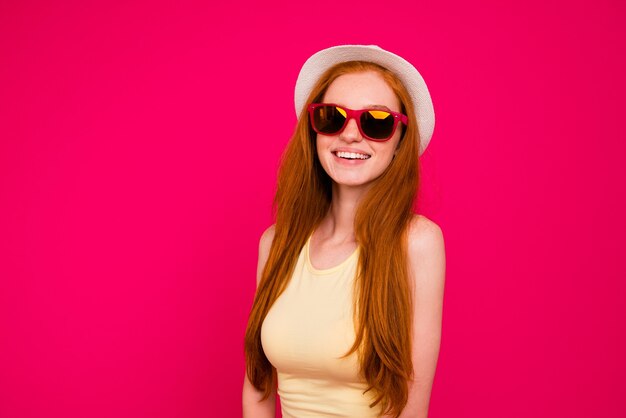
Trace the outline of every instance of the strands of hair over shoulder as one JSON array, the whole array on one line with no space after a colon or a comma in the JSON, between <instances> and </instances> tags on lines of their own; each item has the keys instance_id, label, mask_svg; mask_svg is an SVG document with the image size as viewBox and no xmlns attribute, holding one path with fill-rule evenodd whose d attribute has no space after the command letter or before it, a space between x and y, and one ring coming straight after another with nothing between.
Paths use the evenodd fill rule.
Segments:
<instances>
[{"instance_id":1,"label":"strands of hair over shoulder","mask_svg":"<svg viewBox=\"0 0 626 418\"><path fill-rule=\"evenodd\" d=\"M391 72L375 64L357 61L337 64L325 73L310 94L306 104L321 100L329 85L338 77L344 74L366 71L375 71L381 74L402 103L402 111L409 119L395 157L382 175L376 179L360 203L355 218L356 240L361 247L355 283L354 317L357 331L354 344L346 355L357 353L362 374L374 396L374 402L370 406L380 405L383 412L398 416L407 403L409 381L413 378L412 351L412 317L413 305L407 258L407 233L413 214L412 208L418 192L419 178L418 155L419 139L416 119L410 97L403 85ZM270 308L286 287L295 267L298 256L307 239L329 210L332 196L332 181L321 166L315 150L315 134L310 128L305 105L293 135L282 158L274 204L276 218L274 239L256 293L245 336L246 369L250 382L267 397L276 385L276 373L263 351L261 343L261 325Z\"/></svg>"}]
</instances>

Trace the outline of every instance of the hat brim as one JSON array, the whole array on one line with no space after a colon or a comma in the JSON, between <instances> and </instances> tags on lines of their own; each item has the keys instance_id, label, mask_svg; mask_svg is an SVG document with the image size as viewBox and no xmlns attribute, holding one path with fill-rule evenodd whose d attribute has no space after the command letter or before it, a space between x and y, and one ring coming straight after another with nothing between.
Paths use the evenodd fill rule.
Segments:
<instances>
[{"instance_id":1,"label":"hat brim","mask_svg":"<svg viewBox=\"0 0 626 418\"><path fill-rule=\"evenodd\" d=\"M435 123L434 110L429 91L423 78L414 66L401 57L374 45L341 45L322 50L314 54L304 63L297 80L295 90L295 107L296 113L299 119L311 91L322 75L330 68L339 63L351 61L364 61L374 63L386 68L396 75L406 88L412 100L417 120L420 139L419 156L423 153L432 138Z\"/></svg>"}]
</instances>

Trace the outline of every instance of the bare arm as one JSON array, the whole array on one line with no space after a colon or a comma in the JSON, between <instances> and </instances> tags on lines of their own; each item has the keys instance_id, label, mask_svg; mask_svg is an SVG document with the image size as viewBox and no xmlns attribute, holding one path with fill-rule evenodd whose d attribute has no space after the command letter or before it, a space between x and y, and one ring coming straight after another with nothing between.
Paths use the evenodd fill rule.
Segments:
<instances>
[{"instance_id":1,"label":"bare arm","mask_svg":"<svg viewBox=\"0 0 626 418\"><path fill-rule=\"evenodd\" d=\"M251 383L248 378L247 373L245 373L242 395L243 418L275 418L275 408L276 396L275 391L266 399L261 402L262 394ZM263 234L260 239L257 272L257 287L260 280L262 272L269 256L269 252L274 236L274 227L272 224Z\"/></svg>"},{"instance_id":2,"label":"bare arm","mask_svg":"<svg viewBox=\"0 0 626 418\"><path fill-rule=\"evenodd\" d=\"M409 383L408 401L399 418L427 418L431 393L439 354L441 336L442 316L445 276L445 249L442 231L438 225L424 217L420 215L413 223L409 233L408 251L410 270L410 276L413 286L414 315L412 344L413 348L412 358L414 371L414 381Z\"/></svg>"}]
</instances>

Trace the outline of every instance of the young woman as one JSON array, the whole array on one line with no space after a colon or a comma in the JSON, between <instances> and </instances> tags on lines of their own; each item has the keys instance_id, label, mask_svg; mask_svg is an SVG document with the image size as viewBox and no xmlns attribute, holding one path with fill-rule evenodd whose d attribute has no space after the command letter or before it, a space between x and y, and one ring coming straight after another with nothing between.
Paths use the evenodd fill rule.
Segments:
<instances>
[{"instance_id":1,"label":"young woman","mask_svg":"<svg viewBox=\"0 0 626 418\"><path fill-rule=\"evenodd\" d=\"M445 268L444 240L439 225L412 211L418 188L419 158L430 140L434 126L434 113L428 89L416 69L401 57L375 46L346 45L325 49L313 55L302 68L296 86L296 108L300 120L283 156L275 199L276 221L260 238L257 289L245 337L246 369L243 391L243 414L246 418L275 416L276 397L278 393L283 417L427 417L440 344Z\"/></svg>"}]
</instances>

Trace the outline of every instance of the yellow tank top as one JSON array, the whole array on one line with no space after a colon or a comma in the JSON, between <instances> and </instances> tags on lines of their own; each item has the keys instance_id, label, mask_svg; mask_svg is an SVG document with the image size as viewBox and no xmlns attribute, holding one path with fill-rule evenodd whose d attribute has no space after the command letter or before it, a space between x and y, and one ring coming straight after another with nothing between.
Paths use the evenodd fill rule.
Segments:
<instances>
[{"instance_id":1,"label":"yellow tank top","mask_svg":"<svg viewBox=\"0 0 626 418\"><path fill-rule=\"evenodd\" d=\"M353 287L359 252L359 247L345 260L335 267L320 270L313 267L309 257L310 236L300 253L292 277L285 290L270 309L262 325L261 339L264 352L277 371L279 394L283 418L334 417L379 417L380 407L369 408L373 398L372 390L363 394L368 385L359 375L359 366L356 352L345 358L341 358L351 347L355 338L353 315Z\"/></svg>"}]
</instances>

